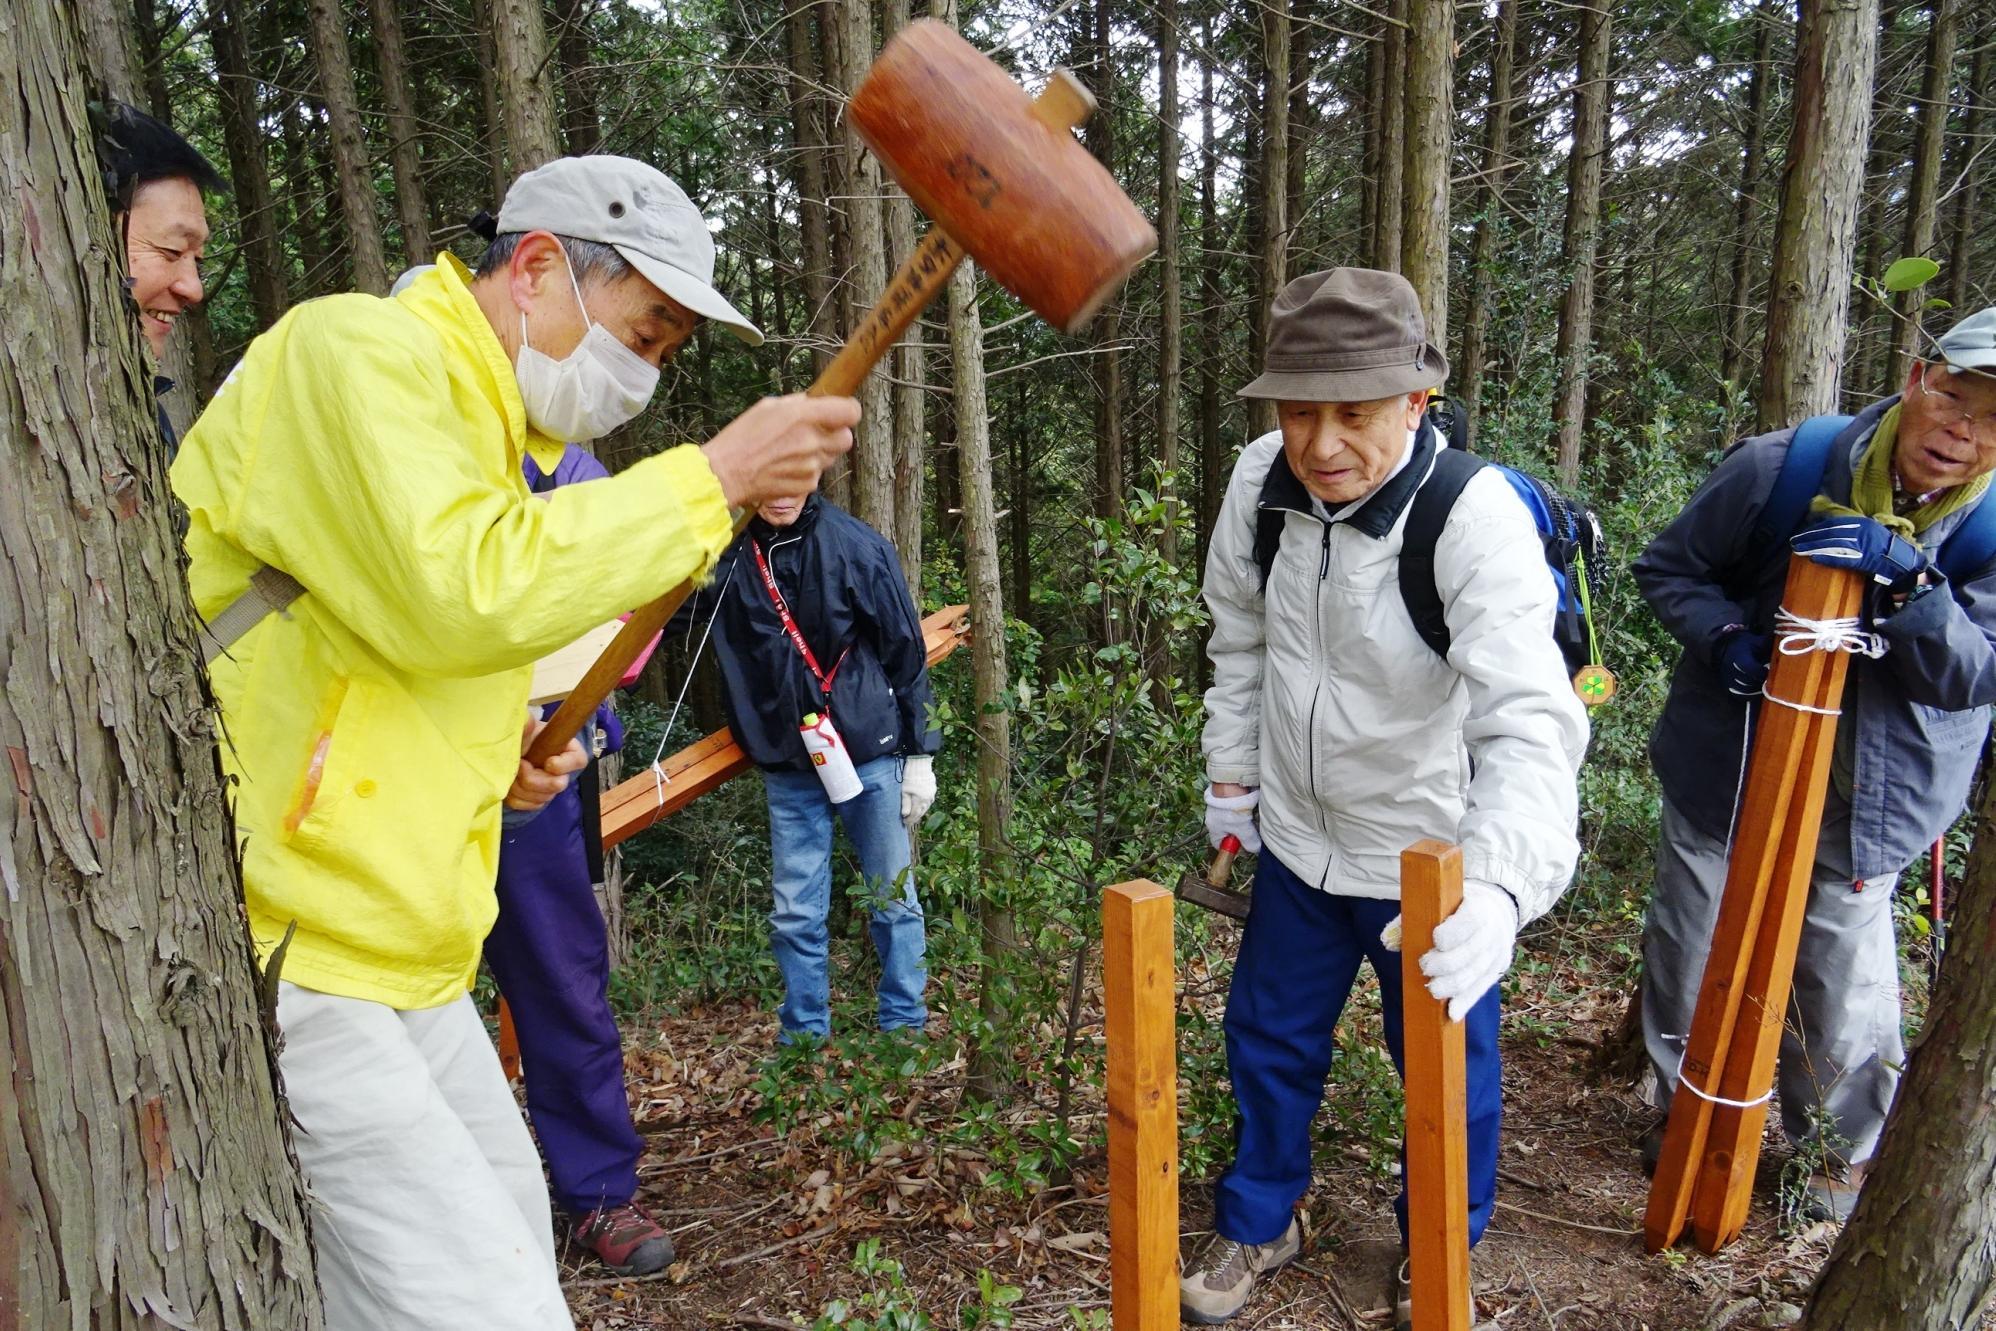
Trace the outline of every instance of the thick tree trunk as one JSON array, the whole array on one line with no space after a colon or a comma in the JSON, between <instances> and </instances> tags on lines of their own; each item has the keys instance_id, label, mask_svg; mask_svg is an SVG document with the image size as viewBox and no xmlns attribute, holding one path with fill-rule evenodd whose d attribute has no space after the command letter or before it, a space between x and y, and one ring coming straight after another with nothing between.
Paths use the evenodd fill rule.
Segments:
<instances>
[{"instance_id":1,"label":"thick tree trunk","mask_svg":"<svg viewBox=\"0 0 1996 1331\"><path fill-rule=\"evenodd\" d=\"M1937 987L1855 1210L1846 1224L1807 1304L1803 1327L1817 1331L1950 1331L1978 1326L1996 1288L1996 1071L1996 967L1987 963L1996 952L1996 786L1985 794L1966 876L1950 914L1953 921Z\"/></svg>"},{"instance_id":2,"label":"thick tree trunk","mask_svg":"<svg viewBox=\"0 0 1996 1331\"><path fill-rule=\"evenodd\" d=\"M813 3L794 3L786 18L789 54L788 95L793 128L793 183L799 198L798 209L802 243L802 282L809 309L806 321L813 376L822 371L834 353L832 279L826 195L826 147L817 45L812 30Z\"/></svg>"},{"instance_id":3,"label":"thick tree trunk","mask_svg":"<svg viewBox=\"0 0 1996 1331\"><path fill-rule=\"evenodd\" d=\"M1448 310L1449 188L1452 163L1454 32L1454 0L1408 0L1410 27L1407 61L1402 271L1417 292L1426 318L1428 339L1439 348L1446 348Z\"/></svg>"},{"instance_id":4,"label":"thick tree trunk","mask_svg":"<svg viewBox=\"0 0 1996 1331\"><path fill-rule=\"evenodd\" d=\"M1908 202L1903 255L1932 257L1937 241L1942 168L1956 48L1957 0L1930 0L1928 41ZM1921 289L1901 294L1896 302L1895 353L1880 386L1902 384L1912 359L1922 354L1921 319L1925 301L1934 293Z\"/></svg>"},{"instance_id":5,"label":"thick tree trunk","mask_svg":"<svg viewBox=\"0 0 1996 1331\"><path fill-rule=\"evenodd\" d=\"M1174 519L1178 511L1177 498L1181 491L1182 285L1180 246L1180 144L1178 0L1159 0L1156 19L1156 37L1159 56L1159 165L1157 225L1159 235L1160 309L1157 430L1161 465L1167 477L1164 499ZM1166 559L1176 563L1178 556L1176 527L1167 526L1160 546Z\"/></svg>"},{"instance_id":6,"label":"thick tree trunk","mask_svg":"<svg viewBox=\"0 0 1996 1331\"><path fill-rule=\"evenodd\" d=\"M478 80L484 132L483 137L490 182L490 200L485 206L496 215L513 176L507 165L506 134L501 99L495 32L499 0L472 0L472 13L478 48Z\"/></svg>"},{"instance_id":7,"label":"thick tree trunk","mask_svg":"<svg viewBox=\"0 0 1996 1331\"><path fill-rule=\"evenodd\" d=\"M497 89L511 178L561 155L555 129L554 101L549 76L549 50L543 0L489 0L492 16Z\"/></svg>"},{"instance_id":8,"label":"thick tree trunk","mask_svg":"<svg viewBox=\"0 0 1996 1331\"><path fill-rule=\"evenodd\" d=\"M1756 428L1765 431L1836 409L1864 162L1870 121L1870 98L1878 29L1877 0L1801 0L1793 99L1793 126L1786 163L1770 285L1770 302Z\"/></svg>"},{"instance_id":9,"label":"thick tree trunk","mask_svg":"<svg viewBox=\"0 0 1996 1331\"><path fill-rule=\"evenodd\" d=\"M890 536L895 532L895 442L892 388L887 374L877 366L857 392L863 410L852 453L854 509L862 521ZM884 290L888 274L886 240L882 203L883 185L878 162L848 129L843 132L848 178L852 183L846 210L852 255L851 296L854 321L863 316ZM866 75L874 54L873 0L836 0L840 21L841 88L849 97Z\"/></svg>"},{"instance_id":10,"label":"thick tree trunk","mask_svg":"<svg viewBox=\"0 0 1996 1331\"><path fill-rule=\"evenodd\" d=\"M1975 50L1961 132L1957 137L1958 187L1956 192L1947 263L1947 298L1956 312L1969 307L1977 226L1983 222L1977 211L1979 185L1988 165L1977 156L1983 130L1985 110L1996 96L1996 88L1992 88L1992 47L1996 47L1996 24L1984 20L1978 40L1971 42Z\"/></svg>"},{"instance_id":11,"label":"thick tree trunk","mask_svg":"<svg viewBox=\"0 0 1996 1331\"><path fill-rule=\"evenodd\" d=\"M1481 429L1488 332L1495 286L1495 267L1504 185L1510 171L1509 148L1518 0L1500 0L1493 31L1493 52L1478 195L1478 209L1470 265L1470 296L1463 330L1461 363L1455 370L1463 409L1474 436Z\"/></svg>"},{"instance_id":12,"label":"thick tree trunk","mask_svg":"<svg viewBox=\"0 0 1996 1331\"><path fill-rule=\"evenodd\" d=\"M329 125L332 155L354 284L359 290L385 296L389 280L374 189L346 36L347 23L338 0L308 0L308 35Z\"/></svg>"},{"instance_id":13,"label":"thick tree trunk","mask_svg":"<svg viewBox=\"0 0 1996 1331\"><path fill-rule=\"evenodd\" d=\"M917 319L893 354L892 490L893 539L910 592L920 604L922 561L924 464L926 455L927 361L924 324ZM903 191L890 186L886 209L888 259L897 266L913 251L918 236L914 205ZM883 41L906 27L912 18L910 0L886 0L883 9Z\"/></svg>"},{"instance_id":14,"label":"thick tree trunk","mask_svg":"<svg viewBox=\"0 0 1996 1331\"><path fill-rule=\"evenodd\" d=\"M165 46L166 27L160 21L156 0L133 0L134 31L139 59L139 79L144 90L148 108L154 116L170 124L174 120L166 73ZM177 6L173 14L172 25L177 28L180 17Z\"/></svg>"},{"instance_id":15,"label":"thick tree trunk","mask_svg":"<svg viewBox=\"0 0 1996 1331\"><path fill-rule=\"evenodd\" d=\"M1406 23L1409 0L1392 0L1386 9L1379 93L1373 110L1379 124L1372 267L1388 271L1400 271L1402 267L1406 151L1405 90L1408 61L1408 35Z\"/></svg>"},{"instance_id":16,"label":"thick tree trunk","mask_svg":"<svg viewBox=\"0 0 1996 1331\"><path fill-rule=\"evenodd\" d=\"M1268 344L1271 304L1287 281L1287 248L1290 228L1287 213L1287 156L1289 149L1288 117L1291 65L1291 32L1289 0L1267 0L1261 7L1263 74L1261 94L1261 148L1257 175L1261 242L1254 321L1256 347L1264 353ZM1248 402L1249 434L1258 436L1276 428L1275 403L1263 399Z\"/></svg>"},{"instance_id":17,"label":"thick tree trunk","mask_svg":"<svg viewBox=\"0 0 1996 1331\"><path fill-rule=\"evenodd\" d=\"M428 206L423 185L419 135L422 127L415 110L416 97L402 23L401 0L370 0L379 78L392 142L392 161L405 262L410 265L426 263L435 257L430 235Z\"/></svg>"},{"instance_id":18,"label":"thick tree trunk","mask_svg":"<svg viewBox=\"0 0 1996 1331\"><path fill-rule=\"evenodd\" d=\"M1721 379L1737 387L1748 362L1748 336L1754 231L1759 211L1759 189L1764 166L1769 81L1774 77L1772 54L1774 32L1781 15L1777 0L1762 0L1752 20L1755 26L1753 69L1750 77L1740 177L1736 203L1726 327L1722 351Z\"/></svg>"},{"instance_id":19,"label":"thick tree trunk","mask_svg":"<svg viewBox=\"0 0 1996 1331\"><path fill-rule=\"evenodd\" d=\"M277 222L262 128L261 86L251 71L241 16L242 0L216 0L210 8L210 33L216 62L218 94L225 142L238 217L251 304L259 326L268 328L283 312L288 302L284 258L277 241Z\"/></svg>"},{"instance_id":20,"label":"thick tree trunk","mask_svg":"<svg viewBox=\"0 0 1996 1331\"><path fill-rule=\"evenodd\" d=\"M103 93L132 105L143 105L146 101L132 11L129 4L118 0L78 0L76 7L83 35L88 73L93 86L93 95Z\"/></svg>"},{"instance_id":21,"label":"thick tree trunk","mask_svg":"<svg viewBox=\"0 0 1996 1331\"><path fill-rule=\"evenodd\" d=\"M0 551L10 572L0 592L0 658L8 662L0 719L12 789L0 805L0 1038L12 1072L0 1079L0 1226L12 1247L0 1272L0 1323L53 1331L178 1326L280 1331L321 1326L302 1186L288 1149L269 1033L262 1019L209 701L205 695L145 372L93 163L76 5L18 5L0 34L0 243L0 432L8 480L0 489Z\"/></svg>"},{"instance_id":22,"label":"thick tree trunk","mask_svg":"<svg viewBox=\"0 0 1996 1331\"><path fill-rule=\"evenodd\" d=\"M1578 481L1587 393L1587 364L1591 347L1603 175L1606 158L1610 95L1609 74L1613 26L1606 0L1592 0L1581 12L1580 43L1574 99L1574 132L1568 172L1568 192L1562 259L1570 280L1561 305L1556 353L1559 377L1554 406L1558 478L1568 488Z\"/></svg>"},{"instance_id":23,"label":"thick tree trunk","mask_svg":"<svg viewBox=\"0 0 1996 1331\"><path fill-rule=\"evenodd\" d=\"M601 144L600 110L588 18L598 8L599 0L567 0L556 47L563 72L562 85L563 101L562 130L567 153L571 155L588 155L599 151Z\"/></svg>"},{"instance_id":24,"label":"thick tree trunk","mask_svg":"<svg viewBox=\"0 0 1996 1331\"><path fill-rule=\"evenodd\" d=\"M1019 944L1015 922L1002 885L1015 876L1009 843L1011 735L1002 594L981 329L973 265L966 260L950 281L949 326L960 484L962 497L965 571L972 623L974 694L978 743L976 768L980 878L983 888L980 910L981 953L985 961L980 1000L981 1016L997 1037L975 1050L970 1076L970 1092L987 1100L1001 1097L1010 1080L1002 1033L1009 1029L1011 1001L1006 969Z\"/></svg>"}]
</instances>

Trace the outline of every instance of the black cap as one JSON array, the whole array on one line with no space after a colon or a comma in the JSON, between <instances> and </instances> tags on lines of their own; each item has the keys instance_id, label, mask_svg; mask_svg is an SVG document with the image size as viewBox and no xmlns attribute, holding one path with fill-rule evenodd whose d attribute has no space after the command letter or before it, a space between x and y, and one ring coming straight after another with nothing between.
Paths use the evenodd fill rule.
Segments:
<instances>
[{"instance_id":1,"label":"black cap","mask_svg":"<svg viewBox=\"0 0 1996 1331\"><path fill-rule=\"evenodd\" d=\"M106 191L116 210L128 209L137 190L143 184L162 179L187 178L207 194L227 191L227 181L196 148L164 122L124 103L114 101L107 104L91 103L90 116L95 134L96 152Z\"/></svg>"}]
</instances>

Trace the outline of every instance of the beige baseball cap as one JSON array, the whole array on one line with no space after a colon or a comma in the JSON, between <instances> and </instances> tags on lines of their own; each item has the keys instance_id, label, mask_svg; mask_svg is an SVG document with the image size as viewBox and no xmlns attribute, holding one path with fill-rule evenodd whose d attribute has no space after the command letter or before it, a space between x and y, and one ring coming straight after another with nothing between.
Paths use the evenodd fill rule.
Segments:
<instances>
[{"instance_id":1,"label":"beige baseball cap","mask_svg":"<svg viewBox=\"0 0 1996 1331\"><path fill-rule=\"evenodd\" d=\"M507 191L496 223L500 235L539 230L613 246L637 271L671 299L722 326L748 345L761 346L764 335L712 286L715 248L705 220L683 191L667 176L643 162L611 154L558 158L521 175Z\"/></svg>"}]
</instances>

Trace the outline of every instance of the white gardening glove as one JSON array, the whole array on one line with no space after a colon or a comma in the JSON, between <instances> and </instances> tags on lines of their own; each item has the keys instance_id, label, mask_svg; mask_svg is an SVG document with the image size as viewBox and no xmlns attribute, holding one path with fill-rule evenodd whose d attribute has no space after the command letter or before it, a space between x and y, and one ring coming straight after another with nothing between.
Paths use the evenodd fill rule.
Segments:
<instances>
[{"instance_id":1,"label":"white gardening glove","mask_svg":"<svg viewBox=\"0 0 1996 1331\"><path fill-rule=\"evenodd\" d=\"M905 826L912 829L933 804L937 791L932 756L917 755L906 758L902 775L902 792L901 815Z\"/></svg>"},{"instance_id":2,"label":"white gardening glove","mask_svg":"<svg viewBox=\"0 0 1996 1331\"><path fill-rule=\"evenodd\" d=\"M1512 965L1519 915L1513 898L1500 887L1481 880L1466 880L1462 904L1433 931L1433 948L1419 959L1420 970L1428 977L1428 990L1436 1000L1447 1002L1449 1019L1460 1022ZM1397 914L1381 932L1381 942L1388 950L1398 952L1402 945L1402 918Z\"/></svg>"},{"instance_id":3,"label":"white gardening glove","mask_svg":"<svg viewBox=\"0 0 1996 1331\"><path fill-rule=\"evenodd\" d=\"M1263 848L1253 813L1259 802L1259 790L1250 790L1238 796L1216 796L1210 786L1205 789L1204 798L1207 806L1206 823L1210 845L1217 849L1228 834L1236 837L1246 851L1257 853Z\"/></svg>"}]
</instances>

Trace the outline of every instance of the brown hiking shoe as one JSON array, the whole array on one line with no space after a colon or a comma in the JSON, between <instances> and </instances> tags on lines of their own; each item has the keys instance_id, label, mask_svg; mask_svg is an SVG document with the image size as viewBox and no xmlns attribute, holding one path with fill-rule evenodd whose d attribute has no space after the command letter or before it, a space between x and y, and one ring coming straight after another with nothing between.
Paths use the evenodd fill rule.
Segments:
<instances>
[{"instance_id":1,"label":"brown hiking shoe","mask_svg":"<svg viewBox=\"0 0 1996 1331\"><path fill-rule=\"evenodd\" d=\"M633 1202L620 1206L602 1208L577 1219L574 1229L574 1239L590 1250L612 1274L627 1276L647 1275L661 1270L674 1260L674 1250L670 1237L644 1209Z\"/></svg>"},{"instance_id":2,"label":"brown hiking shoe","mask_svg":"<svg viewBox=\"0 0 1996 1331\"><path fill-rule=\"evenodd\" d=\"M1267 1244L1245 1244L1216 1236L1207 1247L1195 1267L1181 1278L1181 1313L1185 1322L1201 1325L1219 1325L1237 1314L1245 1305L1259 1276L1276 1272L1297 1256L1300 1250L1300 1227L1295 1218L1279 1238Z\"/></svg>"}]
</instances>

